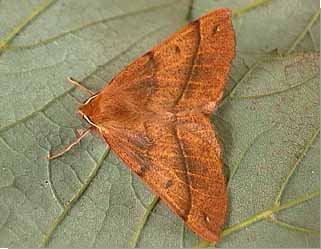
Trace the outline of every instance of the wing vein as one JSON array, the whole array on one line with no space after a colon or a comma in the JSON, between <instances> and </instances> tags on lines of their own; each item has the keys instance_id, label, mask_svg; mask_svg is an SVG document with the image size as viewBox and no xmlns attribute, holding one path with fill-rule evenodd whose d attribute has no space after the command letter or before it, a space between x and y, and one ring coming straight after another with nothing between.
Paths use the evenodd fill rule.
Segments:
<instances>
[{"instance_id":1,"label":"wing vein","mask_svg":"<svg viewBox=\"0 0 321 249\"><path fill-rule=\"evenodd\" d=\"M178 147L183 159L183 166L185 171L186 177L186 183L188 191L188 197L189 201L186 214L186 217L188 217L189 213L190 213L192 200L191 189L191 179L188 173L190 169L189 168L188 162L187 162L185 153L181 139L179 139L177 128L174 125L173 129L175 138L176 139L178 143Z\"/></svg>"},{"instance_id":2,"label":"wing vein","mask_svg":"<svg viewBox=\"0 0 321 249\"><path fill-rule=\"evenodd\" d=\"M194 69L195 61L198 56L200 45L201 40L200 31L200 22L198 21L196 21L197 26L196 27L197 33L196 31L197 39L197 47L194 55L192 59L192 65L191 69L188 74L187 80L184 83L182 91L180 95L179 95L174 103L174 107L175 106L179 103L180 100L184 95L187 88L188 84L190 81L192 77Z\"/></svg>"}]
</instances>

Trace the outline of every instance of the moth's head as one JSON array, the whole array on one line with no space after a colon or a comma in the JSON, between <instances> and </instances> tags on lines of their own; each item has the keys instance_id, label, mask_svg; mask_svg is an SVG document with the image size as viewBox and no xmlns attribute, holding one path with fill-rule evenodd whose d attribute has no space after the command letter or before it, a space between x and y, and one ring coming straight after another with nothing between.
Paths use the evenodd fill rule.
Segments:
<instances>
[{"instance_id":1,"label":"moth's head","mask_svg":"<svg viewBox=\"0 0 321 249\"><path fill-rule=\"evenodd\" d=\"M98 128L97 125L97 123L95 119L95 114L97 114L97 108L98 106L95 100L96 100L97 95L93 95L88 99L83 104L78 107L78 113L90 124Z\"/></svg>"}]
</instances>

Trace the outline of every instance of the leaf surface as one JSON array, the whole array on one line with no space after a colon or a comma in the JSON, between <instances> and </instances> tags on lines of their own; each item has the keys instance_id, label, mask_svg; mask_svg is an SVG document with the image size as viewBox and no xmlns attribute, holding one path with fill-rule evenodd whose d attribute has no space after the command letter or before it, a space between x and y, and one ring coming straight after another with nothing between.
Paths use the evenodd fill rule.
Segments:
<instances>
[{"instance_id":1,"label":"leaf surface","mask_svg":"<svg viewBox=\"0 0 321 249\"><path fill-rule=\"evenodd\" d=\"M156 199L130 171L124 166L95 134L89 136L61 158L48 162L42 159L51 151L57 151L75 139L75 130L85 126L75 113L75 108L87 97L67 84L64 78L72 76L94 91L99 89L118 72L131 61L187 22L187 16L193 19L214 8L229 7L234 10L233 22L236 30L237 54L223 102L212 118L223 145L223 159L229 172L230 211L219 247L319 247L319 144L319 19L316 1L296 1L290 6L287 1L195 1L190 10L191 2L186 0L172 1L123 0L119 1L59 1L49 0L27 1L0 1L0 159L0 246L5 247L125 247L135 245L139 247L186 247L206 245L184 227L182 222ZM283 56L275 53L276 48Z\"/></svg>"}]
</instances>

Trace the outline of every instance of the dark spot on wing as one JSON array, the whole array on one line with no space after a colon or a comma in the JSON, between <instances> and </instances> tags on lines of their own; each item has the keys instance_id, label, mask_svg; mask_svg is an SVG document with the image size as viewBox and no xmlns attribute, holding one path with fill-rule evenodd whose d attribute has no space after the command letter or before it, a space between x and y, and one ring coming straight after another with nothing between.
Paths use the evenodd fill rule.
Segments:
<instances>
[{"instance_id":1,"label":"dark spot on wing","mask_svg":"<svg viewBox=\"0 0 321 249\"><path fill-rule=\"evenodd\" d=\"M151 144L152 146L152 142L146 135L142 134L138 134L134 136L129 139L131 143L140 148L146 148L150 146Z\"/></svg>"},{"instance_id":2,"label":"dark spot on wing","mask_svg":"<svg viewBox=\"0 0 321 249\"><path fill-rule=\"evenodd\" d=\"M179 46L175 45L175 53L178 54L182 51L181 50Z\"/></svg>"},{"instance_id":3,"label":"dark spot on wing","mask_svg":"<svg viewBox=\"0 0 321 249\"><path fill-rule=\"evenodd\" d=\"M213 34L214 34L220 31L220 29L219 25L214 25L213 30L212 28Z\"/></svg>"},{"instance_id":4,"label":"dark spot on wing","mask_svg":"<svg viewBox=\"0 0 321 249\"><path fill-rule=\"evenodd\" d=\"M136 171L136 174L141 177L141 175L142 177L147 169L148 171L149 166L149 162L147 158L140 154L133 152L132 151L131 155L136 161L139 165L140 166L139 170Z\"/></svg>"},{"instance_id":5,"label":"dark spot on wing","mask_svg":"<svg viewBox=\"0 0 321 249\"><path fill-rule=\"evenodd\" d=\"M174 180L168 180L165 184L165 189L167 189L174 184L173 181Z\"/></svg>"}]
</instances>

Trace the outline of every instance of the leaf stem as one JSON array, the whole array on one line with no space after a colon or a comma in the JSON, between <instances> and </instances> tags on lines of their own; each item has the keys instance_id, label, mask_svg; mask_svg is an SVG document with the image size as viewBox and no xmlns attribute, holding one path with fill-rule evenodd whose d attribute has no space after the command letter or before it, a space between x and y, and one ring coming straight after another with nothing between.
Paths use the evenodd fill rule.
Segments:
<instances>
[{"instance_id":1,"label":"leaf stem","mask_svg":"<svg viewBox=\"0 0 321 249\"><path fill-rule=\"evenodd\" d=\"M221 235L222 238L232 233L233 232L240 230L242 228L257 222L261 220L270 216L271 214L276 213L289 208L300 204L304 202L320 195L320 190L309 193L304 196L290 201L286 203L279 206L274 206L255 215L251 216L243 221L228 228L223 231Z\"/></svg>"},{"instance_id":2,"label":"leaf stem","mask_svg":"<svg viewBox=\"0 0 321 249\"><path fill-rule=\"evenodd\" d=\"M131 248L135 248L136 246L142 231L152 211L155 207L157 204L159 200L159 198L158 196L154 196L152 201L147 207L144 212L144 213L136 227L136 229L131 238L128 244L128 247Z\"/></svg>"},{"instance_id":3,"label":"leaf stem","mask_svg":"<svg viewBox=\"0 0 321 249\"><path fill-rule=\"evenodd\" d=\"M311 18L310 20L302 32L299 33L299 34L290 47L285 53L284 55L286 55L290 54L294 50L301 40L302 40L313 25L316 22L320 15L320 10L318 7L318 9L315 13Z\"/></svg>"},{"instance_id":4,"label":"leaf stem","mask_svg":"<svg viewBox=\"0 0 321 249\"><path fill-rule=\"evenodd\" d=\"M267 128L269 129L264 130L256 135L250 143L246 148L242 154L241 157L234 168L230 175L227 188L228 187L230 186L230 183L237 171L241 163L244 159L246 155L254 144L255 144L262 135L269 131L276 126L275 125L275 124L271 126L273 127Z\"/></svg>"},{"instance_id":5,"label":"leaf stem","mask_svg":"<svg viewBox=\"0 0 321 249\"><path fill-rule=\"evenodd\" d=\"M93 180L97 174L103 163L103 162L108 156L110 152L110 149L107 149L102 156L88 176L85 182L84 183L70 200L66 203L62 212L53 220L51 224L50 223L47 230L44 234L43 237L42 246L40 247L48 247L48 244L52 236L52 235L57 228L63 221L76 202L78 201L88 188L90 184Z\"/></svg>"},{"instance_id":6,"label":"leaf stem","mask_svg":"<svg viewBox=\"0 0 321 249\"><path fill-rule=\"evenodd\" d=\"M238 16L238 17L249 11L258 7L265 4L270 1L272 0L257 0L255 1L254 2L247 5L246 6L234 9L232 13L233 13L234 16Z\"/></svg>"},{"instance_id":7,"label":"leaf stem","mask_svg":"<svg viewBox=\"0 0 321 249\"><path fill-rule=\"evenodd\" d=\"M254 63L241 78L231 89L223 98L220 103L220 106L223 106L229 98L233 98L235 92L237 87L246 80L251 73L256 69L259 64L258 60L257 62Z\"/></svg>"},{"instance_id":8,"label":"leaf stem","mask_svg":"<svg viewBox=\"0 0 321 249\"><path fill-rule=\"evenodd\" d=\"M145 8L144 8L123 14L106 18L101 19L96 21L90 22L78 27L69 30L53 36L36 42L35 43L18 46L14 46L6 47L6 50L16 50L33 48L42 45L46 45L67 35L95 26L99 24L106 23L126 17L133 16L143 13L156 11L162 8L166 8L171 6L174 4L172 3L167 3L165 4L161 4ZM1 50L1 45L0 47L0 52Z\"/></svg>"},{"instance_id":9,"label":"leaf stem","mask_svg":"<svg viewBox=\"0 0 321 249\"><path fill-rule=\"evenodd\" d=\"M281 221L277 219L268 219L268 221L286 229L293 231L295 231L305 233L310 235L319 236L320 236L320 231L303 227L292 225L288 223Z\"/></svg>"},{"instance_id":10,"label":"leaf stem","mask_svg":"<svg viewBox=\"0 0 321 249\"><path fill-rule=\"evenodd\" d=\"M239 96L231 97L232 100L243 100L256 99L260 98L267 97L283 93L297 88L304 85L305 84L312 80L313 80L319 76L319 74L316 74L311 77L301 82L280 90L272 91L268 93L264 93L255 95Z\"/></svg>"},{"instance_id":11,"label":"leaf stem","mask_svg":"<svg viewBox=\"0 0 321 249\"><path fill-rule=\"evenodd\" d=\"M273 214L289 208L300 204L311 199L320 195L320 190L318 190L311 193L306 194L306 195L287 202L286 203L279 206L273 206L261 212L249 217L241 222L231 226L231 227L226 228L221 234L221 238L225 237L232 233L240 230L243 228L253 224L259 221L269 217ZM194 246L192 247L206 247L210 245L210 243L205 241L201 241L201 242Z\"/></svg>"},{"instance_id":12,"label":"leaf stem","mask_svg":"<svg viewBox=\"0 0 321 249\"><path fill-rule=\"evenodd\" d=\"M280 205L281 198L285 188L294 172L299 164L305 156L307 152L314 142L318 135L320 131L320 128L317 129L317 130L309 140L305 146L302 150L299 157L294 162L289 172L281 186L279 191L274 202L275 205L278 206Z\"/></svg>"},{"instance_id":13,"label":"leaf stem","mask_svg":"<svg viewBox=\"0 0 321 249\"><path fill-rule=\"evenodd\" d=\"M23 30L32 20L38 16L44 11L57 1L58 0L44 0L36 9L32 11L32 13L20 22L14 27L6 34L4 36L1 40L0 38L0 51L4 49L14 38L17 34Z\"/></svg>"}]
</instances>

